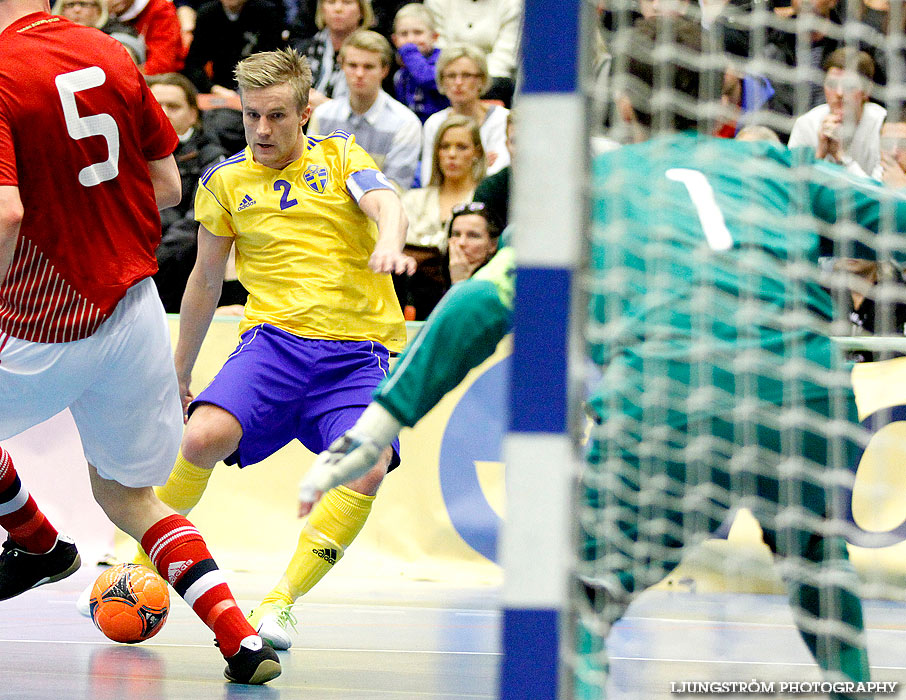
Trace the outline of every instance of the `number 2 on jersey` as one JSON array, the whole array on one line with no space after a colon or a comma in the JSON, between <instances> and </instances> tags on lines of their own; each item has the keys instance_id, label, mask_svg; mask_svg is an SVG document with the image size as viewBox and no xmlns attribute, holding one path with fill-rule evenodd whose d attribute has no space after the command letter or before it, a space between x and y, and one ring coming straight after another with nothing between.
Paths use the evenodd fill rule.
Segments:
<instances>
[{"instance_id":1,"label":"number 2 on jersey","mask_svg":"<svg viewBox=\"0 0 906 700\"><path fill-rule=\"evenodd\" d=\"M106 75L100 67L94 66L87 68L59 75L55 79L63 110L65 121L70 138L77 140L93 136L101 136L107 141L108 157L104 162L91 164L79 171L79 183L86 187L92 187L117 177L120 140L117 124L111 115L104 113L91 115L83 117L79 115L74 93L103 85L106 80Z\"/></svg>"},{"instance_id":2,"label":"number 2 on jersey","mask_svg":"<svg viewBox=\"0 0 906 700\"><path fill-rule=\"evenodd\" d=\"M713 250L720 251L729 250L733 244L732 236L726 225L724 217L718 206L713 189L704 174L698 170L683 168L673 168L667 170L665 174L667 178L679 182L685 186L687 190L698 215L704 234L709 245Z\"/></svg>"},{"instance_id":3,"label":"number 2 on jersey","mask_svg":"<svg viewBox=\"0 0 906 700\"><path fill-rule=\"evenodd\" d=\"M291 183L282 179L274 182L274 190L276 191L283 190L281 197L280 204L281 210L284 210L297 204L298 204L298 200L294 198L289 200L289 195L291 188Z\"/></svg>"}]
</instances>

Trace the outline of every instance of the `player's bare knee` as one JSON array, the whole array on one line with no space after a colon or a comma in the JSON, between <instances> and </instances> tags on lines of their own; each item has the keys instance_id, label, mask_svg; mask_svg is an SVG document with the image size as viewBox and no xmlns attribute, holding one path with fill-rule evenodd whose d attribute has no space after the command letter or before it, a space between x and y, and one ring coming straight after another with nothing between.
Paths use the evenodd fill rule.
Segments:
<instances>
[{"instance_id":1,"label":"player's bare knee","mask_svg":"<svg viewBox=\"0 0 906 700\"><path fill-rule=\"evenodd\" d=\"M206 468L212 468L219 461L233 453L237 448L242 435L242 429L237 419L230 413L216 406L206 404L198 407L187 423L181 445L181 451L184 458L193 465Z\"/></svg>"}]
</instances>

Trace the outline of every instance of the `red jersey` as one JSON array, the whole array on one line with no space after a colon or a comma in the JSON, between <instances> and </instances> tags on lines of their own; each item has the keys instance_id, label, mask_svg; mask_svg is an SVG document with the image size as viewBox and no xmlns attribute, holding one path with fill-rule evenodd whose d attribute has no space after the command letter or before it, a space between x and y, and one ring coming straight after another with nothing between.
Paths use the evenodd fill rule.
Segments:
<instances>
[{"instance_id":1,"label":"red jersey","mask_svg":"<svg viewBox=\"0 0 906 700\"><path fill-rule=\"evenodd\" d=\"M160 240L160 221L147 161L163 159L174 151L179 139L126 51L118 42L99 31L44 13L34 13L18 20L0 34L0 186L17 186L25 209L18 244L8 273L0 285L0 331L32 342L67 342L90 336L111 313L130 286L158 270L154 252Z\"/></svg>"}]
</instances>

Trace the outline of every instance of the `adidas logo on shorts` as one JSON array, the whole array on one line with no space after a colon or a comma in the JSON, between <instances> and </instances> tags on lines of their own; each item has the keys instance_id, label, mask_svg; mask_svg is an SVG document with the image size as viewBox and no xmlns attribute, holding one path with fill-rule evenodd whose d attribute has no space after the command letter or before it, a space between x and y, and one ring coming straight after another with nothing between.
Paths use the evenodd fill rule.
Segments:
<instances>
[{"instance_id":1,"label":"adidas logo on shorts","mask_svg":"<svg viewBox=\"0 0 906 700\"><path fill-rule=\"evenodd\" d=\"M241 211L250 206L254 205L256 202L250 195L246 194L240 203L238 207L238 211Z\"/></svg>"},{"instance_id":2,"label":"adidas logo on shorts","mask_svg":"<svg viewBox=\"0 0 906 700\"><path fill-rule=\"evenodd\" d=\"M313 549L312 552L317 556L323 559L331 564L335 564L337 560L338 553L336 549L330 548L325 548L323 549Z\"/></svg>"}]
</instances>

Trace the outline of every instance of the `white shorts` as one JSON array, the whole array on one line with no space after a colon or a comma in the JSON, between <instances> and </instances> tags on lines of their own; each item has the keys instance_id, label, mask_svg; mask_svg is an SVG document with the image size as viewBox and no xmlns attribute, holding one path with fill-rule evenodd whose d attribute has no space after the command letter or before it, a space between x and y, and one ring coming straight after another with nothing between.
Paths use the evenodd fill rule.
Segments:
<instances>
[{"instance_id":1,"label":"white shorts","mask_svg":"<svg viewBox=\"0 0 906 700\"><path fill-rule=\"evenodd\" d=\"M165 484L179 449L183 426L181 401L172 356L168 325L152 279L146 279L132 286L111 315L91 337L70 343L37 343L0 335L0 440L7 439L69 408L80 435L86 459L103 477L133 488Z\"/></svg>"}]
</instances>

